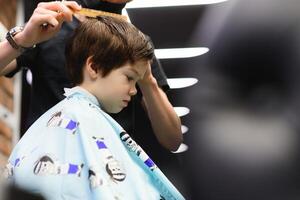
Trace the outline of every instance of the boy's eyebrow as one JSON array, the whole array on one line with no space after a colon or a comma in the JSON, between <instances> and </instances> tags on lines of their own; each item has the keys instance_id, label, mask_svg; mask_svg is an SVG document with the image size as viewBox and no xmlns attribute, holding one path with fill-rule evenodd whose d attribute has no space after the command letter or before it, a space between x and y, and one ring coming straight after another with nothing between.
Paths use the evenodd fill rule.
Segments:
<instances>
[{"instance_id":1,"label":"boy's eyebrow","mask_svg":"<svg viewBox=\"0 0 300 200\"><path fill-rule=\"evenodd\" d=\"M138 72L137 70L133 68L128 68L135 73L138 77L140 79L142 79L142 77Z\"/></svg>"}]
</instances>

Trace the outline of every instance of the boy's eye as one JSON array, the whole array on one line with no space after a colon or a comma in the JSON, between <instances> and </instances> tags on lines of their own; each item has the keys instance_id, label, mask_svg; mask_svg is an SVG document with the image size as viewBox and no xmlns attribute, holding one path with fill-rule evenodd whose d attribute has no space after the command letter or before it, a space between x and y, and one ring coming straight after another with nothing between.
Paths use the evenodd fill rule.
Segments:
<instances>
[{"instance_id":1,"label":"boy's eye","mask_svg":"<svg viewBox=\"0 0 300 200\"><path fill-rule=\"evenodd\" d=\"M130 81L134 80L134 78L130 76L126 75L128 81Z\"/></svg>"}]
</instances>

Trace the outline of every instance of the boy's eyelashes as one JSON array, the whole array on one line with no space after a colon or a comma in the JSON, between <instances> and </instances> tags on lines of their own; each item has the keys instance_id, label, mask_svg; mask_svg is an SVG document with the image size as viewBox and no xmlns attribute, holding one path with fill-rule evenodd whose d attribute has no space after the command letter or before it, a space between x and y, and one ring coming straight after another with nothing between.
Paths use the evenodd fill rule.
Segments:
<instances>
[{"instance_id":1,"label":"boy's eyelashes","mask_svg":"<svg viewBox=\"0 0 300 200\"><path fill-rule=\"evenodd\" d=\"M128 81L132 80L132 77L127 75L125 75Z\"/></svg>"},{"instance_id":2,"label":"boy's eyelashes","mask_svg":"<svg viewBox=\"0 0 300 200\"><path fill-rule=\"evenodd\" d=\"M134 77L128 75L124 75L126 76L128 81L132 81L135 80Z\"/></svg>"}]
</instances>

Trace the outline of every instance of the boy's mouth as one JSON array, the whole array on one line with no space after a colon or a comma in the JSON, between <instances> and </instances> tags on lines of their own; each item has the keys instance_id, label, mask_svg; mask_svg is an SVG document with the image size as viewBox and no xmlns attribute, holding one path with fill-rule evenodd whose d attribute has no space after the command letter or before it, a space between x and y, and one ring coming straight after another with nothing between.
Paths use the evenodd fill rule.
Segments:
<instances>
[{"instance_id":1,"label":"boy's mouth","mask_svg":"<svg viewBox=\"0 0 300 200\"><path fill-rule=\"evenodd\" d=\"M130 101L131 100L123 100L123 102L125 106L126 107L127 107Z\"/></svg>"}]
</instances>

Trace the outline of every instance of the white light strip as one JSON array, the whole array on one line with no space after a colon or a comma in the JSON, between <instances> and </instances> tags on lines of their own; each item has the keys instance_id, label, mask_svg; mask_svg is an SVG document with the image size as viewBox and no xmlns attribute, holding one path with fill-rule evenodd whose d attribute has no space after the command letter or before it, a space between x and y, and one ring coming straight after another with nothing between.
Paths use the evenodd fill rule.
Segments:
<instances>
[{"instance_id":1,"label":"white light strip","mask_svg":"<svg viewBox=\"0 0 300 200\"><path fill-rule=\"evenodd\" d=\"M171 89L176 89L188 87L193 85L197 83L198 81L198 79L194 78L170 78L168 79L167 80L167 81Z\"/></svg>"},{"instance_id":2,"label":"white light strip","mask_svg":"<svg viewBox=\"0 0 300 200\"><path fill-rule=\"evenodd\" d=\"M182 153L188 150L188 146L186 144L182 143L176 151L172 151L172 153Z\"/></svg>"},{"instance_id":3,"label":"white light strip","mask_svg":"<svg viewBox=\"0 0 300 200\"><path fill-rule=\"evenodd\" d=\"M122 15L126 16L127 18L127 20L130 24L131 22L131 21L129 17L128 13L126 9L122 9Z\"/></svg>"},{"instance_id":4,"label":"white light strip","mask_svg":"<svg viewBox=\"0 0 300 200\"><path fill-rule=\"evenodd\" d=\"M208 48L204 47L195 47L193 48L179 48L161 49L155 49L155 54L158 59L164 59L181 58L187 58L199 56L204 54L208 52L209 50Z\"/></svg>"},{"instance_id":5,"label":"white light strip","mask_svg":"<svg viewBox=\"0 0 300 200\"><path fill-rule=\"evenodd\" d=\"M190 113L190 109L186 107L174 107L174 109L176 113L178 116L179 117L185 116L186 115Z\"/></svg>"},{"instance_id":6,"label":"white light strip","mask_svg":"<svg viewBox=\"0 0 300 200\"><path fill-rule=\"evenodd\" d=\"M138 1L133 1L129 3L126 4L126 8L142 8L157 7L161 7L180 6L188 6L195 5L212 4L219 3L227 1L228 0L136 0Z\"/></svg>"},{"instance_id":7,"label":"white light strip","mask_svg":"<svg viewBox=\"0 0 300 200\"><path fill-rule=\"evenodd\" d=\"M26 73L26 80L29 85L32 85L32 74L31 70L28 69Z\"/></svg>"},{"instance_id":8,"label":"white light strip","mask_svg":"<svg viewBox=\"0 0 300 200\"><path fill-rule=\"evenodd\" d=\"M189 128L187 126L183 125L181 127L182 134L186 134L184 133L188 132Z\"/></svg>"}]
</instances>

